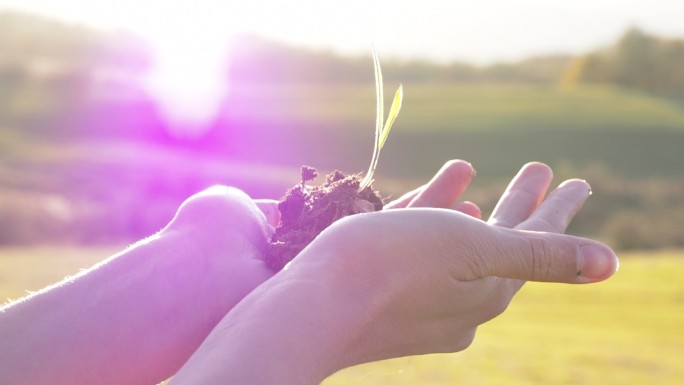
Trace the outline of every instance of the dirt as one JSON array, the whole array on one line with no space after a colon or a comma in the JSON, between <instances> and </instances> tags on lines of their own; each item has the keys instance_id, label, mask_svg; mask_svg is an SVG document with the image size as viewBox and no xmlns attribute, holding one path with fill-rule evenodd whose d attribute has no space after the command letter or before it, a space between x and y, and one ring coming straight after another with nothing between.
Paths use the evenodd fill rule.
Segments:
<instances>
[{"instance_id":1,"label":"dirt","mask_svg":"<svg viewBox=\"0 0 684 385\"><path fill-rule=\"evenodd\" d=\"M384 203L379 194L370 185L359 192L360 183L362 179L359 174L345 174L337 170L327 175L324 182L318 186L313 186L306 183L316 179L318 172L314 167L302 166L301 171L302 182L289 189L278 205L281 217L280 222L272 238L266 258L267 265L275 271L279 271L308 245L313 239L334 222L344 217L360 213L382 210Z\"/></svg>"}]
</instances>

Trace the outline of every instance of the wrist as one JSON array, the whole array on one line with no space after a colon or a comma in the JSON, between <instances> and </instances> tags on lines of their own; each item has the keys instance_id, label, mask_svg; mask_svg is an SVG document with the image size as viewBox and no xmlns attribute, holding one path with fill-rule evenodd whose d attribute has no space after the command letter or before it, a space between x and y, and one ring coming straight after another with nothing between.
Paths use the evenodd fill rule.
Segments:
<instances>
[{"instance_id":1,"label":"wrist","mask_svg":"<svg viewBox=\"0 0 684 385\"><path fill-rule=\"evenodd\" d=\"M177 371L198 347L220 320L228 312L253 289L269 277L271 273L261 261L245 257L252 251L245 246L241 246L242 255L236 255L229 249L222 253L214 253L195 232L166 229L117 258L129 260L128 265L137 271L135 280L140 289L125 289L129 293L138 293L136 302L141 305L128 306L140 309L147 324L139 330L145 335L138 339L141 351L147 356L162 358L166 377Z\"/></svg>"},{"instance_id":2,"label":"wrist","mask_svg":"<svg viewBox=\"0 0 684 385\"><path fill-rule=\"evenodd\" d=\"M365 350L364 338L373 327L373 320L377 318L375 313L384 297L364 285L365 280L356 280L348 275L350 271L327 257L331 257L339 261L341 256L333 257L317 253L313 258L307 258L307 264L294 264L254 291L254 298L264 297L258 301L252 301L252 295L235 309L241 312L244 305L245 314L235 313L235 324L244 325L265 344L254 353L264 356L263 351L270 351L270 364L277 361L278 365L271 365L267 383L318 384L332 374L344 368L368 361ZM257 319L266 321L263 326L249 325L250 321ZM288 376L292 376L286 381L281 381ZM255 302L259 305L250 309ZM251 337L244 340L249 344Z\"/></svg>"},{"instance_id":3,"label":"wrist","mask_svg":"<svg viewBox=\"0 0 684 385\"><path fill-rule=\"evenodd\" d=\"M0 383L78 383L156 383L170 376L187 360L229 308L241 298L242 293L228 295L217 291L225 287L220 282L246 273L241 265L226 278L206 258L199 256L182 233L164 232L148 238L95 266L13 305L11 311L4 313L0 336L9 356L0 356ZM246 291L251 289L250 283L241 282Z\"/></svg>"},{"instance_id":4,"label":"wrist","mask_svg":"<svg viewBox=\"0 0 684 385\"><path fill-rule=\"evenodd\" d=\"M271 277L272 273L261 260L257 258L258 252L244 236L237 234L226 234L225 239L231 241L211 248L212 243L205 239L199 232L180 230L165 230L160 233L160 242L169 254L164 257L170 259L163 264L174 265L166 269L170 273L160 279L176 279L168 293L170 304L178 305L176 311L188 319L190 329L194 330L197 341L194 350L229 311L255 288Z\"/></svg>"},{"instance_id":5,"label":"wrist","mask_svg":"<svg viewBox=\"0 0 684 385\"><path fill-rule=\"evenodd\" d=\"M203 278L199 284L208 295L202 311L210 311L217 316L216 322L246 295L257 286L272 276L273 272L267 268L261 257L266 249L271 230L264 216L250 198L240 191L232 188L216 186L194 196L184 202L171 222L159 233L160 237L171 239L176 246L176 252L181 254L189 269L201 269Z\"/></svg>"},{"instance_id":6,"label":"wrist","mask_svg":"<svg viewBox=\"0 0 684 385\"><path fill-rule=\"evenodd\" d=\"M350 346L356 322L350 315L349 309L338 305L339 299L335 291L316 276L309 277L298 275L286 270L280 273L253 291L221 321L174 379L180 384L235 383L254 385L281 383L307 385L318 384L328 376L345 366L342 360Z\"/></svg>"}]
</instances>

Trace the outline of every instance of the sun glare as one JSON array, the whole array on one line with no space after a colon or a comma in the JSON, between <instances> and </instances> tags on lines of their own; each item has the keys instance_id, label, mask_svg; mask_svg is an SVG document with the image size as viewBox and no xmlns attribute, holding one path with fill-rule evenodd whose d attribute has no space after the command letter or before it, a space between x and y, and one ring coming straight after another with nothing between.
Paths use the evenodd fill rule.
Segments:
<instances>
[{"instance_id":1,"label":"sun glare","mask_svg":"<svg viewBox=\"0 0 684 385\"><path fill-rule=\"evenodd\" d=\"M64 20L108 30L128 30L143 37L152 47L154 64L144 85L154 99L171 134L180 137L199 137L208 129L219 110L222 101L228 91L227 76L229 42L231 37L256 19L252 17L236 17L246 5L216 0L170 1L160 0L122 0L115 2L84 0L10 0L11 5L17 9L49 16L56 16ZM259 7L255 5L247 7L256 11Z\"/></svg>"},{"instance_id":2,"label":"sun glare","mask_svg":"<svg viewBox=\"0 0 684 385\"><path fill-rule=\"evenodd\" d=\"M197 14L202 8L195 7L186 10L178 9L164 17L140 19L135 27L149 42L153 48L154 66L145 83L147 90L153 97L171 135L184 138L194 138L202 136L211 126L211 122L217 115L228 90L228 52L230 39L234 33L227 20L207 17L205 13Z\"/></svg>"},{"instance_id":3,"label":"sun glare","mask_svg":"<svg viewBox=\"0 0 684 385\"><path fill-rule=\"evenodd\" d=\"M199 137L208 129L209 125L219 112L221 103L228 91L227 71L228 65L228 39L218 39L207 36L187 34L175 38L151 39L154 51L155 65L145 83L147 89L155 99L160 113L166 122L172 135L182 137Z\"/></svg>"}]
</instances>

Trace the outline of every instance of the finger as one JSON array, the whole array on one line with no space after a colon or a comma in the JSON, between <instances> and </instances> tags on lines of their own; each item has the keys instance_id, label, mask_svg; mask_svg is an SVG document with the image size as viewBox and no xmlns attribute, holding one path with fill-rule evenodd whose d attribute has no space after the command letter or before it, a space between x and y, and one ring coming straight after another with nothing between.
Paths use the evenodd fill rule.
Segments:
<instances>
[{"instance_id":1,"label":"finger","mask_svg":"<svg viewBox=\"0 0 684 385\"><path fill-rule=\"evenodd\" d=\"M425 188L419 191L407 205L407 207L425 207L448 208L452 207L459 196L463 193L475 174L475 170L470 163L460 160L453 160L446 163L425 187Z\"/></svg>"},{"instance_id":2,"label":"finger","mask_svg":"<svg viewBox=\"0 0 684 385\"><path fill-rule=\"evenodd\" d=\"M469 180L475 175L475 171L468 162L457 160L452 160L445 164L430 182L411 191L405 194L393 201L385 205L385 209L407 208L414 200L419 199L416 203L420 205L422 200L423 204L435 201L440 205L427 206L423 205L425 207L439 207L444 208L449 207L438 202L451 200L452 204L461 192L466 188L468 183L461 187L459 193L454 197L453 187L459 187L457 184L464 179L464 173L469 175ZM452 196L452 198L447 197L440 199L435 199L435 196L441 195L447 194ZM449 189L449 184L456 185ZM446 188L444 191L439 190ZM414 205L412 207L420 207Z\"/></svg>"},{"instance_id":3,"label":"finger","mask_svg":"<svg viewBox=\"0 0 684 385\"><path fill-rule=\"evenodd\" d=\"M591 194L591 188L585 180L573 179L564 182L556 189L549 196L529 218L516 227L516 229L561 233L565 232L569 224L586 200Z\"/></svg>"},{"instance_id":4,"label":"finger","mask_svg":"<svg viewBox=\"0 0 684 385\"><path fill-rule=\"evenodd\" d=\"M566 181L553 191L549 196L529 218L516 227L516 229L548 232L557 233L564 233L570 222L591 194L591 189L589 185L586 181L576 179ZM515 292L524 285L524 281L517 280L510 283Z\"/></svg>"},{"instance_id":5,"label":"finger","mask_svg":"<svg viewBox=\"0 0 684 385\"><path fill-rule=\"evenodd\" d=\"M561 234L498 229L511 232L504 236L498 235L499 239L487 244L489 250L483 250L484 253L491 253L488 257L484 254L479 260L482 265L482 274L527 281L574 283L590 283L604 280L614 274L618 267L617 257L609 247L598 242L587 239ZM502 255L502 250L506 250L506 255Z\"/></svg>"},{"instance_id":6,"label":"finger","mask_svg":"<svg viewBox=\"0 0 684 385\"><path fill-rule=\"evenodd\" d=\"M475 203L468 201L463 201L465 202L460 202L454 205L453 209L461 212L477 219L481 219L481 210Z\"/></svg>"},{"instance_id":7,"label":"finger","mask_svg":"<svg viewBox=\"0 0 684 385\"><path fill-rule=\"evenodd\" d=\"M419 187L406 193L400 197L388 203L384 207L384 209L392 209L405 208L415 196L417 196L419 192L426 188L426 184Z\"/></svg>"},{"instance_id":8,"label":"finger","mask_svg":"<svg viewBox=\"0 0 684 385\"><path fill-rule=\"evenodd\" d=\"M266 217L267 221L271 226L276 227L280 224L280 212L278 208L278 201L274 200L266 199L255 199L254 202L264 215Z\"/></svg>"},{"instance_id":9,"label":"finger","mask_svg":"<svg viewBox=\"0 0 684 385\"><path fill-rule=\"evenodd\" d=\"M392 250L394 260L403 258L413 261L417 249L431 258L420 258L421 263L429 265L437 271L448 273L454 280L469 281L491 276L516 280L573 283L590 283L606 279L616 271L618 265L617 258L609 247L593 240L562 234L509 229L491 225L452 210L432 209L395 210L373 213L363 216L351 216L336 225L339 234L349 231L348 237L373 239L368 243L363 243L363 247ZM380 256L388 253L379 251ZM392 235L382 237L383 233Z\"/></svg>"},{"instance_id":10,"label":"finger","mask_svg":"<svg viewBox=\"0 0 684 385\"><path fill-rule=\"evenodd\" d=\"M494 225L507 228L512 228L528 218L532 214L542 201L553 178L552 170L545 164L537 162L525 164L511 182L497 204L488 222Z\"/></svg>"}]
</instances>

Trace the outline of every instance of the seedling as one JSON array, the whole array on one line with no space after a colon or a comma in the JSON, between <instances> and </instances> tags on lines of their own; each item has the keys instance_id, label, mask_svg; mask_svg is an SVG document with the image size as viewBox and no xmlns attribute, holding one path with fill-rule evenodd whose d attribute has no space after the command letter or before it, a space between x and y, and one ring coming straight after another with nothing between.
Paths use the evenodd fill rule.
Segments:
<instances>
[{"instance_id":1,"label":"seedling","mask_svg":"<svg viewBox=\"0 0 684 385\"><path fill-rule=\"evenodd\" d=\"M397 90L391 106L387 121L383 125L384 113L383 79L382 76L381 68L376 52L373 54L375 73L376 97L376 119L375 140L374 151L368 171L361 183L359 189L361 190L370 185L373 180L372 178L378 163L380 152L385 143L391 128L401 108L403 96L403 88L401 84Z\"/></svg>"},{"instance_id":2,"label":"seedling","mask_svg":"<svg viewBox=\"0 0 684 385\"><path fill-rule=\"evenodd\" d=\"M373 176L377 166L381 150L385 144L391 128L401 108L403 96L403 89L401 84L396 92L386 122L384 118L383 82L381 69L377 54L373 52L376 94L376 117L374 151L368 170L362 180L360 174L345 174L337 170L327 175L324 183L318 187L305 184L318 176L317 170L309 166L301 166L301 183L289 189L278 204L281 220L272 238L265 260L269 267L276 271L280 270L312 241L322 231L336 221L347 216L365 212L378 211L383 208L384 203L379 193L372 188Z\"/></svg>"}]
</instances>

